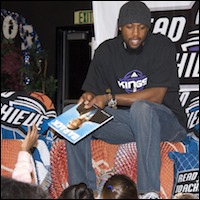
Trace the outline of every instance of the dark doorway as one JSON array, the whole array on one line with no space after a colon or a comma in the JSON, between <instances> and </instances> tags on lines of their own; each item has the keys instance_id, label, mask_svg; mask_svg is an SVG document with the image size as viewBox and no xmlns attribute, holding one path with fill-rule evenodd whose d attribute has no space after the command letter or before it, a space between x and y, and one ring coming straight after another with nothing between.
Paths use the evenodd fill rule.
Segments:
<instances>
[{"instance_id":1,"label":"dark doorway","mask_svg":"<svg viewBox=\"0 0 200 200\"><path fill-rule=\"evenodd\" d=\"M85 78L91 59L91 48L90 43L94 35L93 32L93 25L76 25L78 26L62 27L58 27L56 33L57 48L56 55L57 74L58 84L56 102L56 109L58 114L61 113L65 105L72 103L75 103L82 93L81 87Z\"/></svg>"}]
</instances>

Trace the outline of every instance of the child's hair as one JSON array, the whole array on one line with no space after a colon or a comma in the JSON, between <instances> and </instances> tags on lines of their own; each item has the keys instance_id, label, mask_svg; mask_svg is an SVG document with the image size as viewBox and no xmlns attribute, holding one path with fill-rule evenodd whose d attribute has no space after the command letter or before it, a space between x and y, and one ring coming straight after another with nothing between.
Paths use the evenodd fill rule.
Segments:
<instances>
[{"instance_id":1,"label":"child's hair","mask_svg":"<svg viewBox=\"0 0 200 200\"><path fill-rule=\"evenodd\" d=\"M10 177L7 177L1 176L1 199L50 199L50 197L47 191L44 191L39 185L35 185L35 184L18 181Z\"/></svg>"},{"instance_id":2,"label":"child's hair","mask_svg":"<svg viewBox=\"0 0 200 200\"><path fill-rule=\"evenodd\" d=\"M79 183L81 184L71 185L64 190L63 191L59 197L57 198L60 199L94 199L93 192L93 190L87 187L88 186L84 183Z\"/></svg>"},{"instance_id":3,"label":"child's hair","mask_svg":"<svg viewBox=\"0 0 200 200\"><path fill-rule=\"evenodd\" d=\"M123 174L116 174L112 176L111 176L106 182L103 188L101 196L102 199L139 199L137 187L134 181L132 180L127 176Z\"/></svg>"},{"instance_id":4,"label":"child's hair","mask_svg":"<svg viewBox=\"0 0 200 200\"><path fill-rule=\"evenodd\" d=\"M195 194L191 193L178 193L174 195L173 199L199 199Z\"/></svg>"}]
</instances>

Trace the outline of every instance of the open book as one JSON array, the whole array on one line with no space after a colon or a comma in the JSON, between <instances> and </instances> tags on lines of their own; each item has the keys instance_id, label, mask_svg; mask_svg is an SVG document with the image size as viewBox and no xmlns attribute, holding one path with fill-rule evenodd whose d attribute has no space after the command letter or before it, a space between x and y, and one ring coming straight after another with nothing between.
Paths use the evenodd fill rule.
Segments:
<instances>
[{"instance_id":1,"label":"open book","mask_svg":"<svg viewBox=\"0 0 200 200\"><path fill-rule=\"evenodd\" d=\"M48 125L58 133L66 139L70 141L70 142L74 144L76 143L89 134L104 124L112 119L114 117L104 110L94 105L94 106L89 109L85 109L84 107L84 103L80 103L75 105L71 108L58 116L49 122Z\"/></svg>"}]
</instances>

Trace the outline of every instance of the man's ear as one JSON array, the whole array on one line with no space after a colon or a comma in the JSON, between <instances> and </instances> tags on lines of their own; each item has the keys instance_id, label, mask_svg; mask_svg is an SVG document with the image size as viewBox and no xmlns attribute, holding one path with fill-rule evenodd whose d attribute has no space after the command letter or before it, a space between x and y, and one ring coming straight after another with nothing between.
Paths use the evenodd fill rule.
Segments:
<instances>
[{"instance_id":1,"label":"man's ear","mask_svg":"<svg viewBox=\"0 0 200 200\"><path fill-rule=\"evenodd\" d=\"M119 31L121 31L121 27L119 27Z\"/></svg>"}]
</instances>

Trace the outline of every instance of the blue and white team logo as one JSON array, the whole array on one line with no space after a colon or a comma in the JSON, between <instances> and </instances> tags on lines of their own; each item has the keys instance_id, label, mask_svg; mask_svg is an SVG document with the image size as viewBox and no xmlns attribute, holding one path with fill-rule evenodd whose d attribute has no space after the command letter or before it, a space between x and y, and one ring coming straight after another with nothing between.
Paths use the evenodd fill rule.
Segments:
<instances>
[{"instance_id":1,"label":"blue and white team logo","mask_svg":"<svg viewBox=\"0 0 200 200\"><path fill-rule=\"evenodd\" d=\"M191 99L190 103L186 109L185 110L187 114L188 118L188 123L187 125L189 129L193 129L193 127L195 131L196 129L196 132L199 132L199 97L194 97L196 98Z\"/></svg>"},{"instance_id":2,"label":"blue and white team logo","mask_svg":"<svg viewBox=\"0 0 200 200\"><path fill-rule=\"evenodd\" d=\"M118 83L119 87L123 89L128 93L137 92L135 91L143 90L144 88L147 84L147 79L146 75L142 75L144 74L140 71L138 70L133 70L129 72L124 76L124 78L119 79Z\"/></svg>"}]
</instances>

